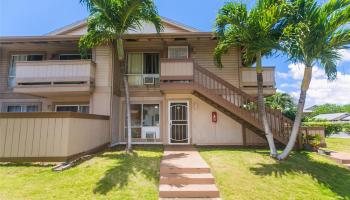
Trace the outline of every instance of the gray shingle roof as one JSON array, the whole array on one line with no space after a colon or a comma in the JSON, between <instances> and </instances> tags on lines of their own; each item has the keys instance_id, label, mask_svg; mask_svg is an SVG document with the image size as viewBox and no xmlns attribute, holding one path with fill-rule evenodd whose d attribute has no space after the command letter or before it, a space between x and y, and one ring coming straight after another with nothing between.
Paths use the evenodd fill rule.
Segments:
<instances>
[{"instance_id":1,"label":"gray shingle roof","mask_svg":"<svg viewBox=\"0 0 350 200\"><path fill-rule=\"evenodd\" d=\"M346 113L331 113L329 114L321 114L314 117L316 119L322 120L335 121L340 120L349 116L350 116L350 114Z\"/></svg>"}]
</instances>

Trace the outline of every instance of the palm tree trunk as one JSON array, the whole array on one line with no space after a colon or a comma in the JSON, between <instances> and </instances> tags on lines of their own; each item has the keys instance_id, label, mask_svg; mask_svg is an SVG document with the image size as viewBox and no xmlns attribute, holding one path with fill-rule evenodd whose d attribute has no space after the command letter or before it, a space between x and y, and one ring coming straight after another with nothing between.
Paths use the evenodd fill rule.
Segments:
<instances>
[{"instance_id":1,"label":"palm tree trunk","mask_svg":"<svg viewBox=\"0 0 350 200\"><path fill-rule=\"evenodd\" d=\"M127 124L127 142L126 151L129 152L132 150L131 141L131 121L130 106L129 91L128 86L128 82L127 75L124 75L123 80L124 81L125 95L126 116Z\"/></svg>"},{"instance_id":2,"label":"palm tree trunk","mask_svg":"<svg viewBox=\"0 0 350 200\"><path fill-rule=\"evenodd\" d=\"M124 65L123 64L124 57L124 52L123 39L120 37L118 37L117 42L117 50L118 58L121 64L119 65L121 66L124 66L124 72L123 80L125 93L125 102L126 112L127 132L127 140L126 151L129 152L132 150L132 142L131 123L130 104L129 92L128 83L128 78L126 74L127 70L126 62L124 62Z\"/></svg>"},{"instance_id":3,"label":"palm tree trunk","mask_svg":"<svg viewBox=\"0 0 350 200\"><path fill-rule=\"evenodd\" d=\"M258 52L256 56L257 57L256 66L257 79L258 91L258 103L259 117L261 120L263 124L265 135L269 145L270 151L270 156L273 157L277 157L277 152L274 141L273 136L273 135L269 126L266 115L266 111L265 106L263 94L263 73L261 59L261 52Z\"/></svg>"},{"instance_id":4,"label":"palm tree trunk","mask_svg":"<svg viewBox=\"0 0 350 200\"><path fill-rule=\"evenodd\" d=\"M281 154L277 157L279 160L286 159L292 150L295 144L298 134L299 134L299 130L302 117L303 110L304 108L307 91L309 87L311 81L312 73L312 66L307 64L304 71L304 75L301 87L300 95L298 105L297 111L292 130L290 138L287 145Z\"/></svg>"}]
</instances>

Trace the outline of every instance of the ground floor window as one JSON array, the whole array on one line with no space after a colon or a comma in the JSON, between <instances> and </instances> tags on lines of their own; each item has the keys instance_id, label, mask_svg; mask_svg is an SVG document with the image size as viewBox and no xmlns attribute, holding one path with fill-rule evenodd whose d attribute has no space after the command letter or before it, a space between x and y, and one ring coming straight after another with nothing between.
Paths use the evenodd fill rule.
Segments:
<instances>
[{"instance_id":1,"label":"ground floor window","mask_svg":"<svg viewBox=\"0 0 350 200\"><path fill-rule=\"evenodd\" d=\"M158 139L159 137L159 129L160 117L159 104L131 104L131 126L132 138L143 139ZM127 139L127 125L125 121L125 136Z\"/></svg>"},{"instance_id":2,"label":"ground floor window","mask_svg":"<svg viewBox=\"0 0 350 200\"><path fill-rule=\"evenodd\" d=\"M89 105L85 105L85 104L83 105L56 105L55 110L57 112L76 112L85 113L89 113Z\"/></svg>"},{"instance_id":3,"label":"ground floor window","mask_svg":"<svg viewBox=\"0 0 350 200\"><path fill-rule=\"evenodd\" d=\"M7 107L5 108L6 112L38 112L39 110L39 105L37 104L19 104L15 103L17 104L8 104L4 107Z\"/></svg>"}]
</instances>

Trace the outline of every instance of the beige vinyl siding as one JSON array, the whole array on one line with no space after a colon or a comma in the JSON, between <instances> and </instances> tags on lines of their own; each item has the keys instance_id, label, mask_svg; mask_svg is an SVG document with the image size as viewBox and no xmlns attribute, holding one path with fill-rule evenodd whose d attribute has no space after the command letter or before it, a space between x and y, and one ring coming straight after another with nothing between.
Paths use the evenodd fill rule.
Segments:
<instances>
[{"instance_id":1,"label":"beige vinyl siding","mask_svg":"<svg viewBox=\"0 0 350 200\"><path fill-rule=\"evenodd\" d=\"M93 57L95 57L96 68L95 75L95 89L90 98L90 112L93 114L110 115L110 108L111 92L112 64L112 52L110 46L101 46L94 49L93 53Z\"/></svg>"},{"instance_id":2,"label":"beige vinyl siding","mask_svg":"<svg viewBox=\"0 0 350 200\"><path fill-rule=\"evenodd\" d=\"M7 87L8 71L8 64L6 63L10 63L8 61L7 55L6 57L6 52L4 48L0 47L0 93L7 91Z\"/></svg>"},{"instance_id":3,"label":"beige vinyl siding","mask_svg":"<svg viewBox=\"0 0 350 200\"><path fill-rule=\"evenodd\" d=\"M239 86L239 53L237 48L232 49L226 54L222 57L222 61L224 68L220 69L215 65L214 60L214 50L216 46L216 42L208 40L200 41L192 41L190 44L193 49L192 53L192 57L200 66L205 68L214 73L228 82L237 87Z\"/></svg>"}]
</instances>

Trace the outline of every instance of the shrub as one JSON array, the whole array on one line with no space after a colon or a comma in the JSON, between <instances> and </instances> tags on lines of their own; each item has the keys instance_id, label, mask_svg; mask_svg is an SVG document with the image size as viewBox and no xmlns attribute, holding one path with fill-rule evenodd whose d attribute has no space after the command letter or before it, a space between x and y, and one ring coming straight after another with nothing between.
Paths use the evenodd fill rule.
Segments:
<instances>
[{"instance_id":1,"label":"shrub","mask_svg":"<svg viewBox=\"0 0 350 200\"><path fill-rule=\"evenodd\" d=\"M335 134L341 132L350 132L350 123L335 123L323 121L324 122L320 121L321 122L305 122L304 121L303 126L312 127L325 127L325 132L326 136L328 136L332 134Z\"/></svg>"}]
</instances>

